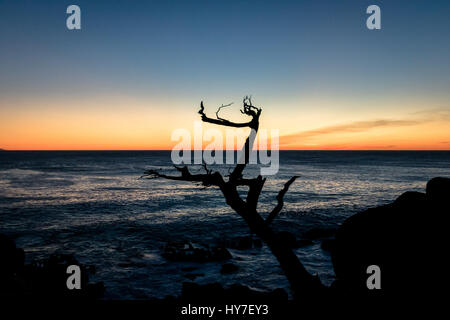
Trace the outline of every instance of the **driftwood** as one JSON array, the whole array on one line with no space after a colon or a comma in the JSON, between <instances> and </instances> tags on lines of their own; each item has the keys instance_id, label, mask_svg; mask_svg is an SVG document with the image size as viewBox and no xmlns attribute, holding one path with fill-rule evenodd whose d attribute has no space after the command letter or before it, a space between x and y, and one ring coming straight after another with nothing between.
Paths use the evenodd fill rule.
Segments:
<instances>
[{"instance_id":1,"label":"driftwood","mask_svg":"<svg viewBox=\"0 0 450 320\"><path fill-rule=\"evenodd\" d=\"M241 113L251 117L251 121L240 123L233 122L222 118L218 115L221 108L229 105L223 105L216 111L216 118L211 118L205 115L203 102L201 102L199 113L203 122L229 127L241 128L248 127L254 132L247 137L243 151L244 161L240 161L226 179L220 172L210 170L204 165L205 173L197 174L192 174L186 165L182 167L174 166L180 175L166 175L157 170L147 170L144 175L149 178L162 178L180 181L188 181L201 184L206 187L214 186L219 188L223 194L227 204L243 218L252 232L263 240L277 259L289 282L295 298L312 297L319 293L325 288L321 283L318 277L310 274L305 268L291 248L287 247L272 229L270 225L283 208L283 199L290 186L297 177L295 176L288 180L276 197L277 204L265 219L257 212L257 203L266 179L259 175L255 178L243 178L243 171L248 163L251 147L259 127L259 120L262 109L252 105L251 98L245 97L243 101L243 108ZM238 186L248 186L248 193L244 200L237 191Z\"/></svg>"}]
</instances>

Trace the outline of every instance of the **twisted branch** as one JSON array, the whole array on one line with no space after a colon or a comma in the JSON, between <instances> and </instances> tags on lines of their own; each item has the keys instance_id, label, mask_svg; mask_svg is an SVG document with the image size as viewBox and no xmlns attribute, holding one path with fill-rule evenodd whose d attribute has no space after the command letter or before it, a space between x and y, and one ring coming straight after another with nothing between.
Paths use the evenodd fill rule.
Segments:
<instances>
[{"instance_id":1,"label":"twisted branch","mask_svg":"<svg viewBox=\"0 0 450 320\"><path fill-rule=\"evenodd\" d=\"M198 182L205 186L221 186L225 183L221 174L217 172L213 172L207 169L205 164L204 167L207 173L205 174L191 174L187 166L182 167L174 166L181 174L180 176L168 175L164 174L159 171L151 169L144 172L144 176L143 177L151 179L158 178L164 178L170 180L183 181L194 182Z\"/></svg>"},{"instance_id":2,"label":"twisted branch","mask_svg":"<svg viewBox=\"0 0 450 320\"><path fill-rule=\"evenodd\" d=\"M216 118L220 120L227 121L224 119L219 117L219 115L218 115L221 109L232 105L234 103L232 102L226 105L223 105L222 103L221 108L220 106L216 112Z\"/></svg>"},{"instance_id":3,"label":"twisted branch","mask_svg":"<svg viewBox=\"0 0 450 320\"><path fill-rule=\"evenodd\" d=\"M283 188L278 194L276 198L278 202L276 206L268 216L265 221L269 225L276 217L282 209L284 204L284 196L288 190L290 186L298 177L299 176L294 176L288 180L285 184Z\"/></svg>"}]
</instances>

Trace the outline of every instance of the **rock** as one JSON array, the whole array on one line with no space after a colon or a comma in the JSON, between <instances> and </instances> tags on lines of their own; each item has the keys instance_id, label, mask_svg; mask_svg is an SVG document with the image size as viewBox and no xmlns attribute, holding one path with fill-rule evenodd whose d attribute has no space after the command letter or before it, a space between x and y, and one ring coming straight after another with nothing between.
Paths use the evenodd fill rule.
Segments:
<instances>
[{"instance_id":1,"label":"rock","mask_svg":"<svg viewBox=\"0 0 450 320\"><path fill-rule=\"evenodd\" d=\"M193 282L183 282L182 285L181 299L187 299L191 301L210 301L215 297L222 297L224 290L219 283L214 283L202 285L197 284Z\"/></svg>"},{"instance_id":2,"label":"rock","mask_svg":"<svg viewBox=\"0 0 450 320\"><path fill-rule=\"evenodd\" d=\"M182 293L180 299L186 301L190 301L194 302L197 301L203 303L216 302L223 303L229 301L251 302L256 301L270 301L271 303L278 302L286 302L288 297L287 293L282 289L277 289L268 292L255 290L243 285L237 284L232 285L226 288L222 287L219 283L213 283L201 285L191 282L184 282L182 285Z\"/></svg>"},{"instance_id":3,"label":"rock","mask_svg":"<svg viewBox=\"0 0 450 320\"><path fill-rule=\"evenodd\" d=\"M25 259L24 252L21 248L16 248L15 242L7 236L0 234L0 275L11 275L23 269Z\"/></svg>"},{"instance_id":4,"label":"rock","mask_svg":"<svg viewBox=\"0 0 450 320\"><path fill-rule=\"evenodd\" d=\"M437 203L442 204L450 201L450 179L448 178L437 177L432 179L427 183L426 190L426 195L429 200Z\"/></svg>"},{"instance_id":5,"label":"rock","mask_svg":"<svg viewBox=\"0 0 450 320\"><path fill-rule=\"evenodd\" d=\"M163 250L162 256L167 259L173 261L186 261L201 262L220 261L228 259L232 257L228 250L224 247L215 246L211 247L207 245L201 245L189 242L173 242L166 244Z\"/></svg>"},{"instance_id":6,"label":"rock","mask_svg":"<svg viewBox=\"0 0 450 320\"><path fill-rule=\"evenodd\" d=\"M204 273L187 273L189 274L185 274L184 277L188 278L190 280L194 280L198 277L200 277L204 276Z\"/></svg>"},{"instance_id":7,"label":"rock","mask_svg":"<svg viewBox=\"0 0 450 320\"><path fill-rule=\"evenodd\" d=\"M408 191L399 196L394 202L394 206L395 205L403 207L413 205L413 206L421 202L426 201L427 198L425 194L420 192L414 192Z\"/></svg>"},{"instance_id":8,"label":"rock","mask_svg":"<svg viewBox=\"0 0 450 320\"><path fill-rule=\"evenodd\" d=\"M219 242L219 245L228 248L240 250L246 250L254 248L261 248L262 246L262 241L258 238L253 237L249 236L238 236L240 237L236 237L229 239L223 240Z\"/></svg>"},{"instance_id":9,"label":"rock","mask_svg":"<svg viewBox=\"0 0 450 320\"><path fill-rule=\"evenodd\" d=\"M270 300L274 302L288 301L288 294L285 290L281 288L278 288L268 293Z\"/></svg>"},{"instance_id":10,"label":"rock","mask_svg":"<svg viewBox=\"0 0 450 320\"><path fill-rule=\"evenodd\" d=\"M449 179L441 178L434 178L428 182L426 194L418 192L407 192L401 195L391 204L369 209L356 214L345 220L336 233L335 240L330 249L336 277L334 288L365 294L381 294L376 290L368 290L366 283L368 277L367 270L368 266L373 265L379 266L381 270L382 293L386 294L399 295L419 295L425 292L434 292L433 288L441 284L442 271L438 271L444 263L444 253L446 249L444 235L446 235L444 213L450 212L449 193Z\"/></svg>"},{"instance_id":11,"label":"rock","mask_svg":"<svg viewBox=\"0 0 450 320\"><path fill-rule=\"evenodd\" d=\"M237 265L230 263L226 263L222 265L220 272L222 274L228 274L233 273L237 271L238 271L239 267Z\"/></svg>"},{"instance_id":12,"label":"rock","mask_svg":"<svg viewBox=\"0 0 450 320\"><path fill-rule=\"evenodd\" d=\"M256 238L254 239L253 240L253 246L256 248L261 248L263 244L261 240L262 239Z\"/></svg>"},{"instance_id":13,"label":"rock","mask_svg":"<svg viewBox=\"0 0 450 320\"><path fill-rule=\"evenodd\" d=\"M276 238L285 246L291 248L297 248L297 240L294 234L291 233L287 231L281 231L276 234Z\"/></svg>"},{"instance_id":14,"label":"rock","mask_svg":"<svg viewBox=\"0 0 450 320\"><path fill-rule=\"evenodd\" d=\"M181 268L181 271L185 272L189 272L193 271L197 269L196 267L185 267Z\"/></svg>"},{"instance_id":15,"label":"rock","mask_svg":"<svg viewBox=\"0 0 450 320\"><path fill-rule=\"evenodd\" d=\"M16 248L15 242L3 235L0 235L0 255L1 259L0 268L0 297L17 297L57 299L71 298L84 299L99 299L103 294L104 290L104 286L102 282L94 283L89 283L89 271L94 269L93 267L84 265L78 262L73 255L67 254L52 254L47 259L35 260L28 264L24 264L25 258L24 252L21 248ZM71 265L76 265L80 267L81 271L81 290L69 290L66 285L67 279L67 268Z\"/></svg>"},{"instance_id":16,"label":"rock","mask_svg":"<svg viewBox=\"0 0 450 320\"><path fill-rule=\"evenodd\" d=\"M315 243L312 240L308 239L300 239L298 240L297 240L296 244L296 248L300 248L312 245Z\"/></svg>"},{"instance_id":17,"label":"rock","mask_svg":"<svg viewBox=\"0 0 450 320\"><path fill-rule=\"evenodd\" d=\"M303 233L303 238L311 240L315 240L324 238L328 238L334 236L336 232L336 228L313 228Z\"/></svg>"},{"instance_id":18,"label":"rock","mask_svg":"<svg viewBox=\"0 0 450 320\"><path fill-rule=\"evenodd\" d=\"M251 237L247 236L243 237L236 238L237 242L235 248L241 250L251 249L253 246L253 242Z\"/></svg>"},{"instance_id":19,"label":"rock","mask_svg":"<svg viewBox=\"0 0 450 320\"><path fill-rule=\"evenodd\" d=\"M128 262L124 262L118 263L118 266L122 268L132 268L130 267L137 268L142 268L148 266L145 263L141 262L134 261L130 261Z\"/></svg>"},{"instance_id":20,"label":"rock","mask_svg":"<svg viewBox=\"0 0 450 320\"><path fill-rule=\"evenodd\" d=\"M287 231L282 231L278 233L277 233L276 237L282 242L284 246L294 249L303 247L311 245L315 242L309 239L297 239L295 235Z\"/></svg>"},{"instance_id":21,"label":"rock","mask_svg":"<svg viewBox=\"0 0 450 320\"><path fill-rule=\"evenodd\" d=\"M329 252L333 249L334 241L336 240L332 239L323 239L321 243L321 249L325 251Z\"/></svg>"}]
</instances>

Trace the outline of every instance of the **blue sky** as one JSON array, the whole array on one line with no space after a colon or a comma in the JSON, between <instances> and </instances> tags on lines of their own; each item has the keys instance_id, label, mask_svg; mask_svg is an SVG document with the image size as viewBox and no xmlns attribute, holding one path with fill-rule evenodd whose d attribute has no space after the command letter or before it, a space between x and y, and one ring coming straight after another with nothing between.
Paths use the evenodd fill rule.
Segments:
<instances>
[{"instance_id":1,"label":"blue sky","mask_svg":"<svg viewBox=\"0 0 450 320\"><path fill-rule=\"evenodd\" d=\"M380 109L385 110L393 104L400 110L410 108L409 100L428 102L423 108L447 108L450 87L450 1L196 1L15 1L0 1L0 96L0 108L4 110L23 108L18 100L29 98L45 104L51 100L109 96L117 94L143 100L148 99L164 104L163 109L184 110L182 104L207 99L215 103L236 101L246 94L251 94L268 105L269 111L275 113L276 102L285 110L298 110L300 102L324 99L330 105L323 110L339 110L346 101L350 102L344 112L357 111L375 107L367 101L380 101ZM82 31L66 30L66 7L71 4L79 4L82 14ZM382 29L373 31L366 29L366 7L372 4L380 5L382 13Z\"/></svg>"},{"instance_id":2,"label":"blue sky","mask_svg":"<svg viewBox=\"0 0 450 320\"><path fill-rule=\"evenodd\" d=\"M68 88L80 87L86 90L90 82L97 85L103 82L105 87L140 92L174 90L187 94L199 94L210 90L218 94L224 91L255 91L268 89L285 94L299 90L308 90L320 83L322 89L368 92L391 90L390 86L400 89L446 90L449 78L450 26L450 1L377 1L382 10L382 31L370 31L365 28L366 8L375 1L76 1L82 10L82 31L70 31L65 28L65 8L74 1L20 1L3 1L0 5L0 34L2 42L0 57L2 72L0 87L11 90L43 90L54 88L64 91ZM56 72L56 77L48 77L49 69Z\"/></svg>"}]
</instances>

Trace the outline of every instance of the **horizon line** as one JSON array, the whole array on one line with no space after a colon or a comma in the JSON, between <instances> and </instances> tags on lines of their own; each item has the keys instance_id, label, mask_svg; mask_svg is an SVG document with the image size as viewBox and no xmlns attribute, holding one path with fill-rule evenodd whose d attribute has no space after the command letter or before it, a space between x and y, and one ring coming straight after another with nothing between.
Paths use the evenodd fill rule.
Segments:
<instances>
[{"instance_id":1,"label":"horizon line","mask_svg":"<svg viewBox=\"0 0 450 320\"><path fill-rule=\"evenodd\" d=\"M82 152L93 151L97 152L104 151L138 151L172 151L172 149L4 149L0 148L0 151L13 152L19 151L20 152L38 151L43 152L47 151L49 152L66 151L75 152L77 151ZM450 149L279 149L279 151L450 151ZM191 149L190 152L197 151L204 151L204 149ZM257 149L254 151L270 151L270 149ZM232 150L222 149L221 151L242 151L235 149ZM178 151L183 151L182 149Z\"/></svg>"}]
</instances>

